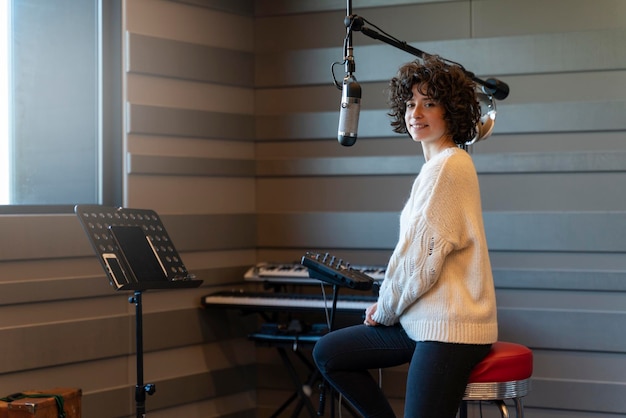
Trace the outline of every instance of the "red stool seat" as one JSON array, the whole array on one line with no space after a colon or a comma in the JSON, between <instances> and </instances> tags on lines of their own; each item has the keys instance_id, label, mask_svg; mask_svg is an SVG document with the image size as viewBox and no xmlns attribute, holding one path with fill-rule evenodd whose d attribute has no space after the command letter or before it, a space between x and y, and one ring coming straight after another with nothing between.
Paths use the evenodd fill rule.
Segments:
<instances>
[{"instance_id":1,"label":"red stool seat","mask_svg":"<svg viewBox=\"0 0 626 418\"><path fill-rule=\"evenodd\" d=\"M468 415L466 401L491 401L497 404L500 410L502 418L509 418L508 409L504 400L511 399L515 402L517 418L523 418L523 409L522 398L528 394L533 367L533 355L531 350L523 345L506 342L497 342L492 345L490 353L473 369L466 387L460 416L464 418Z\"/></svg>"},{"instance_id":2,"label":"red stool seat","mask_svg":"<svg viewBox=\"0 0 626 418\"><path fill-rule=\"evenodd\" d=\"M469 379L469 383L486 382L502 382L528 379L532 375L533 365L533 358L532 351L528 348L522 345L508 342L497 342L492 345L490 353L473 369Z\"/></svg>"}]
</instances>

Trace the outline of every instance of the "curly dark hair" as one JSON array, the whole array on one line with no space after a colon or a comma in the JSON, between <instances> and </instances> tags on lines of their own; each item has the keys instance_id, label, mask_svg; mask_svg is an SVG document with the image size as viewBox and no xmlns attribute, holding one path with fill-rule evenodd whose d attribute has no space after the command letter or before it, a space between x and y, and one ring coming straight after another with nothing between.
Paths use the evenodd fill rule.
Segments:
<instances>
[{"instance_id":1,"label":"curly dark hair","mask_svg":"<svg viewBox=\"0 0 626 418\"><path fill-rule=\"evenodd\" d=\"M477 124L481 115L480 106L476 96L475 83L460 66L447 63L434 54L425 58L423 62L415 61L407 63L400 67L396 76L390 80L388 90L388 101L390 108L391 125L395 133L408 133L405 121L406 104L413 96L412 87L417 84L420 92L443 106L445 110L444 117L448 131L451 135L455 143L460 145L472 140L477 135Z\"/></svg>"}]
</instances>

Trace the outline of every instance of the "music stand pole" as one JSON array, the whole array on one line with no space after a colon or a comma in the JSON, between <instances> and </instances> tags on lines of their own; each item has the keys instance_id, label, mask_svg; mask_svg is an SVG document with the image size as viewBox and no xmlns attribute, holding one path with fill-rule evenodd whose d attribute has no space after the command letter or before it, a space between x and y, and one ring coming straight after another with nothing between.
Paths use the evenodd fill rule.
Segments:
<instances>
[{"instance_id":1,"label":"music stand pole","mask_svg":"<svg viewBox=\"0 0 626 418\"><path fill-rule=\"evenodd\" d=\"M145 418L146 407L145 406L146 394L152 395L157 390L154 384L144 384L143 379L143 331L142 308L142 291L137 289L132 297L129 298L129 302L135 304L136 316L136 366L137 382L135 391L136 413L136 418Z\"/></svg>"}]
</instances>

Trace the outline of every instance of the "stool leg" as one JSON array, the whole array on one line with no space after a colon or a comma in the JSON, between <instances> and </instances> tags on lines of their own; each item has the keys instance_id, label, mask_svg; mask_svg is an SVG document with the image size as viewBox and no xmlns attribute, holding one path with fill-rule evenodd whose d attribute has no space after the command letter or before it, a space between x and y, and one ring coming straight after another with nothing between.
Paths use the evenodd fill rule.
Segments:
<instances>
[{"instance_id":1,"label":"stool leg","mask_svg":"<svg viewBox=\"0 0 626 418\"><path fill-rule=\"evenodd\" d=\"M467 403L466 401L462 401L459 410L459 418L467 418Z\"/></svg>"},{"instance_id":2,"label":"stool leg","mask_svg":"<svg viewBox=\"0 0 626 418\"><path fill-rule=\"evenodd\" d=\"M524 413L523 408L522 398L513 398L514 401L516 409L516 417L518 418L522 418L524 417Z\"/></svg>"},{"instance_id":3,"label":"stool leg","mask_svg":"<svg viewBox=\"0 0 626 418\"><path fill-rule=\"evenodd\" d=\"M498 407L500 411L502 418L509 418L508 408L507 407L504 401L500 400L497 400L493 402L498 406Z\"/></svg>"}]
</instances>

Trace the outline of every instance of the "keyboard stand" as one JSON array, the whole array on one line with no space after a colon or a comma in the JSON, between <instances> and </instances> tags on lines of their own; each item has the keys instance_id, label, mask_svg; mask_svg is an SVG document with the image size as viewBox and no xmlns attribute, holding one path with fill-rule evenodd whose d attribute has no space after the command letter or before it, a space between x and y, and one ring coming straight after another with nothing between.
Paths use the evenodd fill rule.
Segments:
<instances>
[{"instance_id":1,"label":"keyboard stand","mask_svg":"<svg viewBox=\"0 0 626 418\"><path fill-rule=\"evenodd\" d=\"M264 324L260 331L249 335L249 339L260 345L270 346L276 349L286 370L287 370L294 387L294 392L271 416L272 418L277 417L291 404L296 400L298 401L291 416L297 418L304 407L311 418L315 418L318 415L311 401L310 396L312 392L312 388L316 381L320 380L319 372L313 363L304 355L300 349L303 345L308 348L312 348L325 332L325 327L308 333L286 332L281 332L275 324ZM287 351L288 346L294 354L296 359L300 361L308 371L308 375L303 381Z\"/></svg>"}]
</instances>

